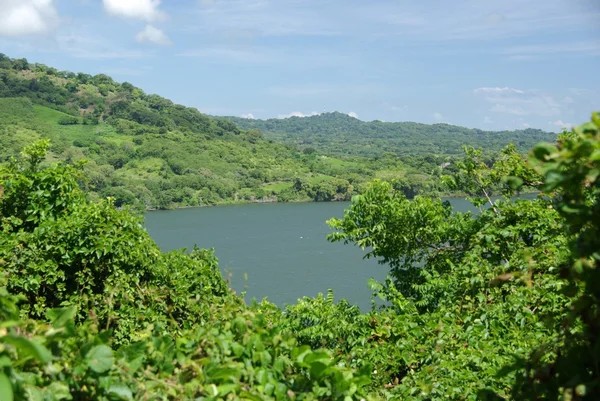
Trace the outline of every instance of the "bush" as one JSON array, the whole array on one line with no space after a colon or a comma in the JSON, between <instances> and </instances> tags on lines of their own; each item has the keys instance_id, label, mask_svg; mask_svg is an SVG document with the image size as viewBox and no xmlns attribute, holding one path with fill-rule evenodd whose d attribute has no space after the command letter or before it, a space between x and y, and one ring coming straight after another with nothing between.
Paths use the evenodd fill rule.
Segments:
<instances>
[{"instance_id":1,"label":"bush","mask_svg":"<svg viewBox=\"0 0 600 401\"><path fill-rule=\"evenodd\" d=\"M68 116L64 115L66 116L61 116L58 121L58 124L61 125L75 125L79 124L79 119L76 117L72 116Z\"/></svg>"}]
</instances>

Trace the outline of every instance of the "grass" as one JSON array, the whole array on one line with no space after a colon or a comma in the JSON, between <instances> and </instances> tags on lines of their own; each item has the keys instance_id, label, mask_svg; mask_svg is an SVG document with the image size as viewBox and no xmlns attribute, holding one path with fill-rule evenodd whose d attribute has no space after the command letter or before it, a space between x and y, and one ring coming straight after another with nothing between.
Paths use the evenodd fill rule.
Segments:
<instances>
[{"instance_id":1,"label":"grass","mask_svg":"<svg viewBox=\"0 0 600 401\"><path fill-rule=\"evenodd\" d=\"M44 106L38 105L33 105L32 107L35 114L37 118L40 122L56 125L61 117L73 117L70 115Z\"/></svg>"}]
</instances>

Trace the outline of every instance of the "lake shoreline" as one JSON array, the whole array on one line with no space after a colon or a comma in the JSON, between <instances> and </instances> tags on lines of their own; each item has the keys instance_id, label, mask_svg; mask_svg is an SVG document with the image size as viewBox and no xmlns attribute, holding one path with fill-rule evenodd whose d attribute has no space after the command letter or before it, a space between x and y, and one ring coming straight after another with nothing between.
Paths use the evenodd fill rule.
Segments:
<instances>
[{"instance_id":1,"label":"lake shoreline","mask_svg":"<svg viewBox=\"0 0 600 401\"><path fill-rule=\"evenodd\" d=\"M350 202L351 200L334 199L327 201L301 200L294 200L282 202L276 200L235 200L219 202L214 204L206 205L180 206L167 209L147 208L145 211L146 213L170 211L187 209L206 208L240 205L259 204L300 204L323 203L329 203ZM462 193L449 193L445 194L438 194L432 197L451 199L465 199L469 197L469 195ZM523 195L529 195L539 193L539 191L525 191L518 194Z\"/></svg>"}]
</instances>

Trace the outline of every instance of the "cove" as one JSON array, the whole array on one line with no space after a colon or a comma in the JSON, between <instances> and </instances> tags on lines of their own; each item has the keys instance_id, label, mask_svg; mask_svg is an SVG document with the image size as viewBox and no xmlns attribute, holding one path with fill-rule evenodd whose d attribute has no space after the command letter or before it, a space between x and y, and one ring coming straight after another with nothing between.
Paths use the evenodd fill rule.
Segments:
<instances>
[{"instance_id":1,"label":"cove","mask_svg":"<svg viewBox=\"0 0 600 401\"><path fill-rule=\"evenodd\" d=\"M365 252L350 244L328 242L325 237L332 231L324 221L334 217L342 217L345 209L349 207L350 202L330 202L325 203L285 203L232 205L153 212L145 215L147 230L163 251L185 248L190 249L196 244L202 248L214 248L223 275L238 294L246 290L245 299L248 303L254 298L258 301L265 298L281 307L293 303L303 296L313 297L330 289L334 290L336 300L344 298L364 311L369 310L371 293L367 285L369 279L384 280L389 268L373 259L363 260ZM448 198L456 211L476 210L467 200L456 198Z\"/></svg>"}]
</instances>

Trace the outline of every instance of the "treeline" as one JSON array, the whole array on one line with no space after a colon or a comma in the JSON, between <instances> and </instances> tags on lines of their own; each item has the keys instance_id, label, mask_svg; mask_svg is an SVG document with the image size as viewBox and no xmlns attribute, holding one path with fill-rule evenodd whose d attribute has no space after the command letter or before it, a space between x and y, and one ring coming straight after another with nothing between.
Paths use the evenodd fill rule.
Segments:
<instances>
[{"instance_id":1,"label":"treeline","mask_svg":"<svg viewBox=\"0 0 600 401\"><path fill-rule=\"evenodd\" d=\"M268 138L295 145L310 152L314 150L333 156L357 155L371 157L380 156L388 152L401 156L409 156L402 161L419 158L449 155L458 156L462 153L462 146L466 144L479 148L483 148L493 154L498 152L509 143L513 143L520 152L525 152L540 141L552 141L556 135L536 129L494 132L466 128L442 123L430 125L411 122L402 122L362 121L339 112L330 112L312 116L262 120L233 117L226 117L244 129L258 129Z\"/></svg>"}]
</instances>

